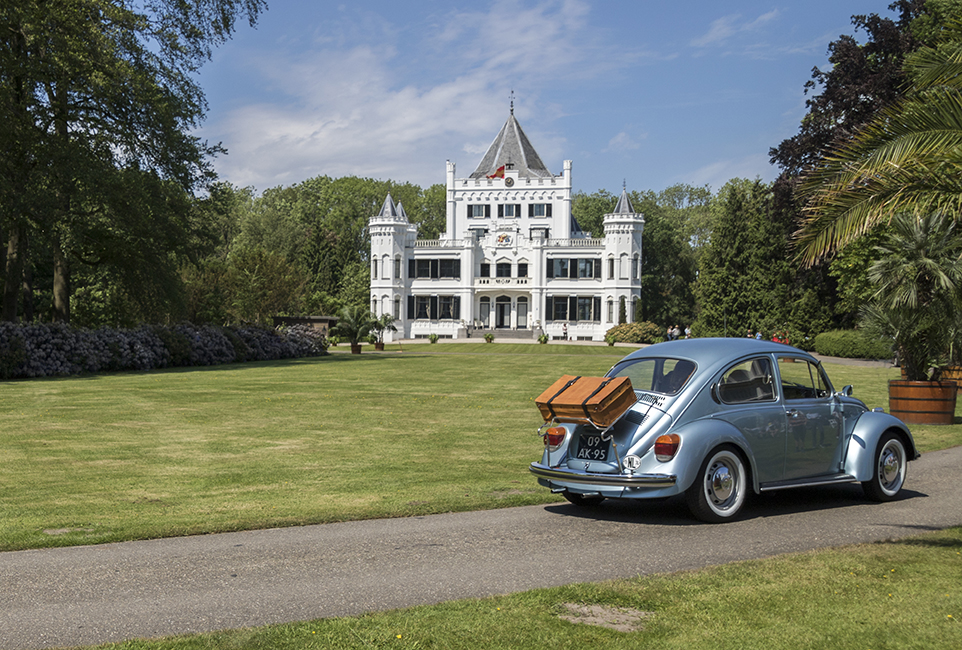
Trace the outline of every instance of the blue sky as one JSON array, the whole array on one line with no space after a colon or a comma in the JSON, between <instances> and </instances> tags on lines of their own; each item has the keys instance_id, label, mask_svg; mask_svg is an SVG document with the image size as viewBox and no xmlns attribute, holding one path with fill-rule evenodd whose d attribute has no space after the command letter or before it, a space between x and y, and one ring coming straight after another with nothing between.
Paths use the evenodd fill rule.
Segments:
<instances>
[{"instance_id":1,"label":"blue sky","mask_svg":"<svg viewBox=\"0 0 962 650\"><path fill-rule=\"evenodd\" d=\"M351 175L428 185L444 182L445 160L457 163L457 177L470 175L509 114L509 95L514 91L516 116L548 168L560 173L564 159L572 159L575 190L620 192L623 180L630 190L661 190L678 182L718 189L731 177L775 179L767 151L795 133L805 110L804 86L814 66L827 66L827 44L842 34L853 34L851 15L873 13L892 18L888 0L808 0L804 2L604 0L498 0L468 3L436 0L327 2L314 0L273 0L254 30L242 25L233 39L217 50L198 76L210 106L199 135L230 150L215 163L222 180L261 191L323 175L335 177Z\"/></svg>"}]
</instances>

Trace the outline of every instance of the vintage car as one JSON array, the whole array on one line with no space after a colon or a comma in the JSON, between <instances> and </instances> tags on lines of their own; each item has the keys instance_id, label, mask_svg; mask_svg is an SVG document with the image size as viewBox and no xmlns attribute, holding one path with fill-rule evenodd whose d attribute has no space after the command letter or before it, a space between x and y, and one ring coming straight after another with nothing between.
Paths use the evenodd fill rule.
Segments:
<instances>
[{"instance_id":1,"label":"vintage car","mask_svg":"<svg viewBox=\"0 0 962 650\"><path fill-rule=\"evenodd\" d=\"M907 462L918 457L914 439L903 422L852 397L852 386L835 391L820 363L808 353L784 344L751 339L703 338L659 343L631 353L611 368L606 377L628 377L637 399L613 424L603 429L584 422L549 420L541 430L545 447L541 460L529 466L541 485L560 493L577 506L593 506L606 499L658 499L683 494L694 517L707 522L729 522L742 510L749 493L848 482L860 482L868 499L884 502L896 498L905 483Z\"/></svg>"}]
</instances>

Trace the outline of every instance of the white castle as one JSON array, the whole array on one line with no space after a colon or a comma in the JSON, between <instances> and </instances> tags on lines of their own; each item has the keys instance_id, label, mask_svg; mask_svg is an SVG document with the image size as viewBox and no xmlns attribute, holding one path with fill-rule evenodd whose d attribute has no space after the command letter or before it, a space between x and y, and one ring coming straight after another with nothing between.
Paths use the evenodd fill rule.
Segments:
<instances>
[{"instance_id":1,"label":"white castle","mask_svg":"<svg viewBox=\"0 0 962 650\"><path fill-rule=\"evenodd\" d=\"M475 171L465 178L456 178L455 163L446 162L446 230L438 240L419 240L403 209L388 194L379 213L368 220L371 243L371 308L375 315L393 314L398 332L386 334L385 340L426 338L435 333L441 338L478 337L490 331L497 338L536 338L543 333L554 339L602 341L607 330L618 323L622 302L630 323L640 291L643 216L635 211L624 189L613 213L603 215L603 238L581 231L571 214L572 189L571 160L564 161L561 175L550 173L516 120L512 109L509 117Z\"/></svg>"}]
</instances>

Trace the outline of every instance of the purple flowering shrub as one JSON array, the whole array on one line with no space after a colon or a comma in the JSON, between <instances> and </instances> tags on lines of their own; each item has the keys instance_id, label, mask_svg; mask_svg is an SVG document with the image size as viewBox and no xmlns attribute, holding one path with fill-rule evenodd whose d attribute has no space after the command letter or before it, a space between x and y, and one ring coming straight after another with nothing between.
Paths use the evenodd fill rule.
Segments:
<instances>
[{"instance_id":1,"label":"purple flowering shrub","mask_svg":"<svg viewBox=\"0 0 962 650\"><path fill-rule=\"evenodd\" d=\"M249 361L270 360L325 355L327 344L324 335L309 326L298 326L269 329L253 326L222 327L202 326L184 323L173 326L142 326L136 329L80 329L61 324L33 323L24 324L0 322L0 379L58 376L129 370L146 370L179 366L205 366Z\"/></svg>"}]
</instances>

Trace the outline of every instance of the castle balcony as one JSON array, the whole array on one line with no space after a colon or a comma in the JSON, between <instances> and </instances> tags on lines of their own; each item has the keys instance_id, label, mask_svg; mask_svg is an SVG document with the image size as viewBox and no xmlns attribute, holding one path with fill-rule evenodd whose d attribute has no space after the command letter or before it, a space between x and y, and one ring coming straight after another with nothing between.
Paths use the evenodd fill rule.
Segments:
<instances>
[{"instance_id":1,"label":"castle balcony","mask_svg":"<svg viewBox=\"0 0 962 650\"><path fill-rule=\"evenodd\" d=\"M522 287L528 287L531 283L531 278L524 277L522 278L500 277L493 278L485 277L477 277L473 280L476 288L499 288Z\"/></svg>"},{"instance_id":2,"label":"castle balcony","mask_svg":"<svg viewBox=\"0 0 962 650\"><path fill-rule=\"evenodd\" d=\"M570 238L566 239L548 239L544 247L571 248L593 248L604 249L606 241L602 238Z\"/></svg>"},{"instance_id":3,"label":"castle balcony","mask_svg":"<svg viewBox=\"0 0 962 650\"><path fill-rule=\"evenodd\" d=\"M462 249L467 245L469 246L473 244L473 240L415 240L414 244L414 248L431 249Z\"/></svg>"}]
</instances>

